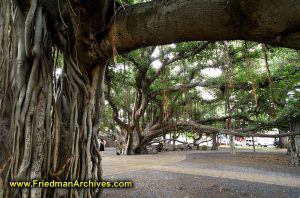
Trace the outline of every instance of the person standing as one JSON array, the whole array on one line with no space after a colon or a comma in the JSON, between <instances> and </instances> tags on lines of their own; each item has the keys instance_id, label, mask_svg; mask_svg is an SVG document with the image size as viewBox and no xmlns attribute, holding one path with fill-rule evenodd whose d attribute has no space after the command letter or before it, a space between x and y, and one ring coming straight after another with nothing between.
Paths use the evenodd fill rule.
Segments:
<instances>
[{"instance_id":1,"label":"person standing","mask_svg":"<svg viewBox=\"0 0 300 198\"><path fill-rule=\"evenodd\" d=\"M101 137L100 139L100 143L99 141L100 145L100 151L101 157L103 157L105 148L105 142Z\"/></svg>"}]
</instances>

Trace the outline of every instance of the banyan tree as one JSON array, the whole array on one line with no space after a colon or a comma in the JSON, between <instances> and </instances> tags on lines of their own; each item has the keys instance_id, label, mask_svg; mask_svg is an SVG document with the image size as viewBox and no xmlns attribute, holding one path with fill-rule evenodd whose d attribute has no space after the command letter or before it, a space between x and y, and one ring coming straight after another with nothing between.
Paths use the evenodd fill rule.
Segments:
<instances>
[{"instance_id":1,"label":"banyan tree","mask_svg":"<svg viewBox=\"0 0 300 198\"><path fill-rule=\"evenodd\" d=\"M99 189L43 189L39 188L15 189L8 187L8 181L42 180L100 180L102 176L101 171L101 159L98 148L96 137L104 107L103 80L107 61L117 54L152 45L159 45L184 41L201 40L215 41L220 40L248 40L266 43L272 45L300 49L299 29L300 25L300 2L296 0L258 0L254 2L245 0L158 0L128 5L127 2L108 0L0 0L0 96L1 123L0 134L0 197L97 197L101 194ZM61 68L63 73L59 77L55 75L57 68Z\"/></svg>"}]
</instances>

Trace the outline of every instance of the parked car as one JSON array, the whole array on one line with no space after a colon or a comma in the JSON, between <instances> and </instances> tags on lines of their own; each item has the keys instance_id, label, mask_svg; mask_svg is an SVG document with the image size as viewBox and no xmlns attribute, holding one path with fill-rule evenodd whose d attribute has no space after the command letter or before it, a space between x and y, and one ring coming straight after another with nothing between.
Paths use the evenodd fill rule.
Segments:
<instances>
[{"instance_id":1,"label":"parked car","mask_svg":"<svg viewBox=\"0 0 300 198\"><path fill-rule=\"evenodd\" d=\"M248 146L253 146L253 145L254 144L254 146L259 146L258 145L258 144L255 140L254 143L253 142L252 139L248 139L245 141L245 145Z\"/></svg>"}]
</instances>

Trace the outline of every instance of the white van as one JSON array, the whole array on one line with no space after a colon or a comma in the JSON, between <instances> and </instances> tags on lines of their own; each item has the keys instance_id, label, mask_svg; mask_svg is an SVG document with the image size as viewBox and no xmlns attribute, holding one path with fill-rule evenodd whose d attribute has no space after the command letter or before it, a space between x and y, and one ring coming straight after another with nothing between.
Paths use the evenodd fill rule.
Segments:
<instances>
[{"instance_id":1,"label":"white van","mask_svg":"<svg viewBox=\"0 0 300 198\"><path fill-rule=\"evenodd\" d=\"M253 146L253 142L252 139L246 139L245 144L247 146ZM257 146L258 146L257 140L256 142L254 139L254 145Z\"/></svg>"}]
</instances>

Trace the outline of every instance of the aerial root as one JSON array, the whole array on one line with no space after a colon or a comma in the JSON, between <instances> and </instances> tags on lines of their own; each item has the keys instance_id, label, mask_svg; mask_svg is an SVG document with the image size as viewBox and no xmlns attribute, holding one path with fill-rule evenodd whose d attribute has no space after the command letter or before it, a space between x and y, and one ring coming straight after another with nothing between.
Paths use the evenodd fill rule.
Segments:
<instances>
[{"instance_id":1,"label":"aerial root","mask_svg":"<svg viewBox=\"0 0 300 198\"><path fill-rule=\"evenodd\" d=\"M27 58L32 56L32 46L31 42L33 29L33 22L35 17L34 17L36 12L37 6L37 0L31 0L31 6L28 13L25 23L25 49Z\"/></svg>"}]
</instances>

